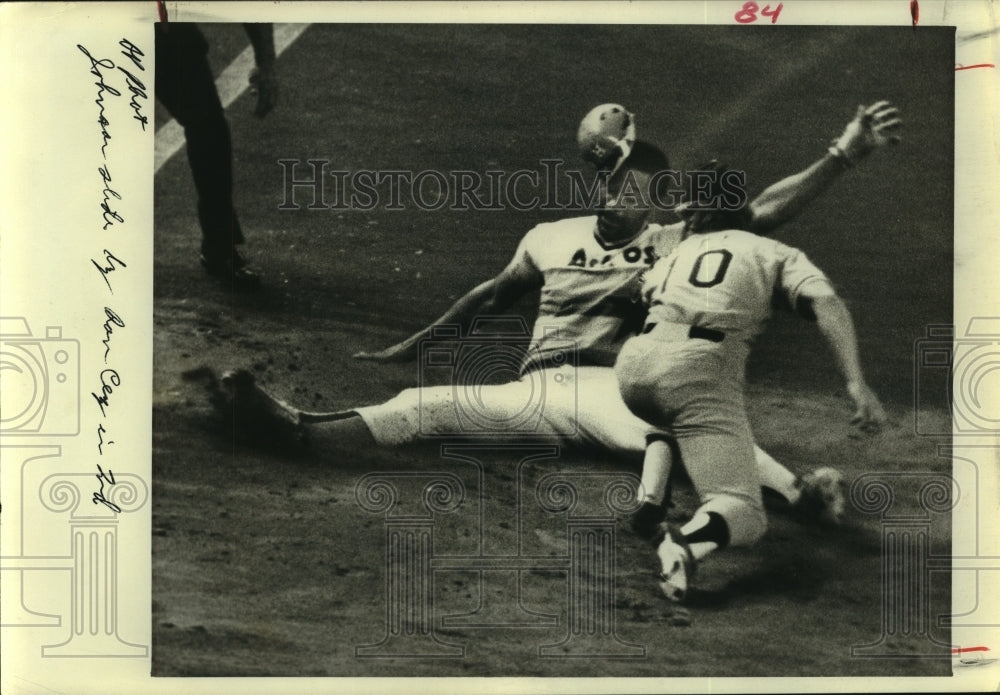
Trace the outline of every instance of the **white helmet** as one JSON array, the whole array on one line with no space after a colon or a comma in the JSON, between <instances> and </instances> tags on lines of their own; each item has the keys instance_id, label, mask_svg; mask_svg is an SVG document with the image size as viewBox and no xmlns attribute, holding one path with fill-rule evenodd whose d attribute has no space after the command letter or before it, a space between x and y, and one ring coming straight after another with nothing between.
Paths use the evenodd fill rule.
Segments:
<instances>
[{"instance_id":1,"label":"white helmet","mask_svg":"<svg viewBox=\"0 0 1000 695\"><path fill-rule=\"evenodd\" d=\"M634 114L627 111L622 105L610 103L600 105L591 110L582 120L578 129L577 139L580 152L584 159L593 163L603 169L616 169L628 155L636 139Z\"/></svg>"}]
</instances>

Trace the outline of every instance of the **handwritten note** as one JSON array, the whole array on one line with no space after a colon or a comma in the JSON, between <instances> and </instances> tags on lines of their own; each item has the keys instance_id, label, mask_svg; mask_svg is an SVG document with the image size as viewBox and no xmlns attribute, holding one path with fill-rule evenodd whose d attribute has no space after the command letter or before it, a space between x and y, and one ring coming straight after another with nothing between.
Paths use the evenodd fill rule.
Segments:
<instances>
[{"instance_id":1,"label":"handwritten note","mask_svg":"<svg viewBox=\"0 0 1000 695\"><path fill-rule=\"evenodd\" d=\"M97 468L98 473L95 477L98 479L100 486L98 490L94 492L92 499L94 504L102 504L116 513L121 513L121 507L106 498L104 492L106 483L110 486L114 486L115 482L113 472L109 469L106 473L98 463Z\"/></svg>"},{"instance_id":2,"label":"handwritten note","mask_svg":"<svg viewBox=\"0 0 1000 695\"><path fill-rule=\"evenodd\" d=\"M102 355L101 369L88 378L91 385L91 416L95 422L95 453L105 461L113 454L116 438L114 431L114 412L127 409L119 401L117 392L128 380L116 363L115 336L127 330L128 324L123 312L112 304L116 297L115 290L120 289L119 297L131 287L138 287L142 278L129 279L128 264L116 247L124 242L129 223L124 212L127 206L128 185L115 179L116 164L124 164L131 153L124 147L116 147L116 135L134 127L145 133L149 124L149 93L144 62L146 52L133 40L123 37L115 46L95 47L76 44L83 57L83 75L93 83L93 108L83 112L82 116L93 120L99 136L96 150L94 220L83 222L98 251L90 259L90 264L97 272L106 295L99 293L95 311L103 338L98 349ZM94 494L93 502L103 504L117 513L121 510L109 500L115 480L110 468L105 471L99 463L97 467L100 487Z\"/></svg>"}]
</instances>

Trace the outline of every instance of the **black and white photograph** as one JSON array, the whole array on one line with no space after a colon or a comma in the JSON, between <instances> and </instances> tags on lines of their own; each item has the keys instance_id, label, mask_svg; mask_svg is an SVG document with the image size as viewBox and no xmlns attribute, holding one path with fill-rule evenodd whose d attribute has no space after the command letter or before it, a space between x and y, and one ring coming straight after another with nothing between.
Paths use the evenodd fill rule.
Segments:
<instances>
[{"instance_id":1,"label":"black and white photograph","mask_svg":"<svg viewBox=\"0 0 1000 695\"><path fill-rule=\"evenodd\" d=\"M156 34L158 122L177 121L187 142L157 168L155 182L153 473L153 674L168 676L793 676L946 675L951 667L949 630L933 622L952 602L947 572L931 572L920 586L883 584L883 551L949 556L950 520L942 507L901 536L882 527L881 495L891 484L899 512L921 515L921 485L949 495L950 465L912 425L915 402L927 428L946 423L944 381L931 369L915 393L913 347L931 324L951 324L954 32L951 28L769 26L761 26L318 24L302 29L277 56L274 26L166 24ZM219 76L251 85L224 108L212 81ZM242 53L246 70L226 74Z\"/></svg>"},{"instance_id":2,"label":"black and white photograph","mask_svg":"<svg viewBox=\"0 0 1000 695\"><path fill-rule=\"evenodd\" d=\"M777 3L712 1L652 3L12 3L0 9L0 38L12 107L0 112L8 196L0 211L4 250L0 282L2 691L6 692L422 692L868 692L994 690L1000 681L996 522L1000 319L996 280L996 38L990 2Z\"/></svg>"}]
</instances>

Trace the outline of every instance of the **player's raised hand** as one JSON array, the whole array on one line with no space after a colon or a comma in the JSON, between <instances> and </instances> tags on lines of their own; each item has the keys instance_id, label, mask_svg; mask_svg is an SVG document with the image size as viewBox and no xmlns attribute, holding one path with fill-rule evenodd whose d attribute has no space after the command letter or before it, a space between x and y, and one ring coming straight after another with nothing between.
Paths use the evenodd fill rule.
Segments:
<instances>
[{"instance_id":1,"label":"player's raised hand","mask_svg":"<svg viewBox=\"0 0 1000 695\"><path fill-rule=\"evenodd\" d=\"M380 351L374 352L362 351L358 352L353 355L354 359L383 363L412 361L417 355L417 343L409 339L396 344Z\"/></svg>"},{"instance_id":2,"label":"player's raised hand","mask_svg":"<svg viewBox=\"0 0 1000 695\"><path fill-rule=\"evenodd\" d=\"M863 432L871 434L877 433L885 423L887 418L882 405L872 390L865 383L850 383L848 387L848 392L856 406L856 411L851 420L851 424L859 427Z\"/></svg>"},{"instance_id":3,"label":"player's raised hand","mask_svg":"<svg viewBox=\"0 0 1000 695\"><path fill-rule=\"evenodd\" d=\"M901 139L902 120L898 109L888 101L883 100L868 106L860 105L853 120L848 124L840 137L835 141L833 148L845 158L849 164L854 164L875 149L888 144L897 144Z\"/></svg>"}]
</instances>

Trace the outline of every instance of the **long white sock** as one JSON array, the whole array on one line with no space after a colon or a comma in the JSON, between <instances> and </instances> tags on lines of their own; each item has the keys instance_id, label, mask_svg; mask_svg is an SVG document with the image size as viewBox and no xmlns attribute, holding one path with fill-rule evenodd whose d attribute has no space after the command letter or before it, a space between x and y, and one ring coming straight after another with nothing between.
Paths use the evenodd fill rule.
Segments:
<instances>
[{"instance_id":1,"label":"long white sock","mask_svg":"<svg viewBox=\"0 0 1000 695\"><path fill-rule=\"evenodd\" d=\"M754 450L758 475L761 485L771 489L783 497L791 504L797 503L801 495L800 489L796 486L797 477L759 447L755 445Z\"/></svg>"},{"instance_id":2,"label":"long white sock","mask_svg":"<svg viewBox=\"0 0 1000 695\"><path fill-rule=\"evenodd\" d=\"M642 470L641 483L641 501L659 505L664 504L664 498L672 464L672 455L668 443L660 439L654 439L647 444Z\"/></svg>"}]
</instances>

